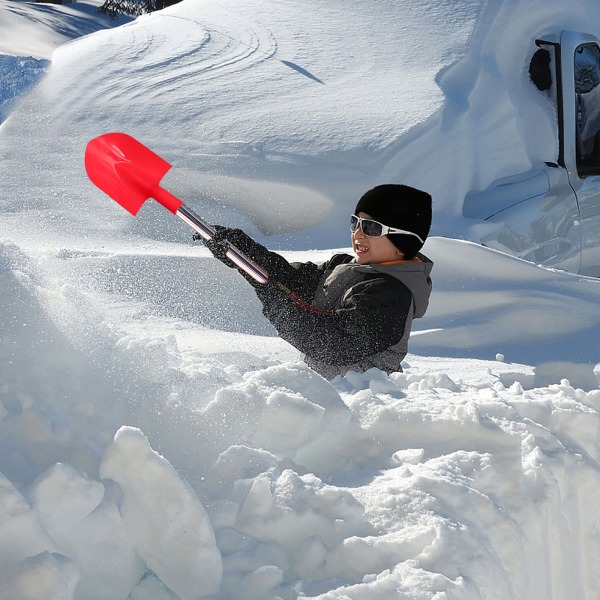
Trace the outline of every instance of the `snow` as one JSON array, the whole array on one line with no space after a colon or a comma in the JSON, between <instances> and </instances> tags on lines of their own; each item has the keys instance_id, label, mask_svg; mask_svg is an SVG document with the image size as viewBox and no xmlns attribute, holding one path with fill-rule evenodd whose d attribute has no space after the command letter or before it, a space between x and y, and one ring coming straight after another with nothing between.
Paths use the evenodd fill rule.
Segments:
<instances>
[{"instance_id":1,"label":"snow","mask_svg":"<svg viewBox=\"0 0 600 600\"><path fill-rule=\"evenodd\" d=\"M596 599L600 593L600 525L595 504L600 490L600 281L542 267L472 244L468 223L460 216L463 194L552 158L552 106L527 82L527 62L536 38L564 28L585 31L600 20L600 8L591 0L567 6L557 0L498 1L374 0L368 3L188 0L152 15L112 22L96 13L92 1L61 6L0 0L0 157L0 597L9 600L289 600ZM89 183L83 168L84 147L91 138L111 130L130 133L174 165L162 183L208 221L238 226L291 260L323 260L349 244L347 217L360 193L379 182L398 181L426 188L434 197L434 228L424 252L434 260L434 290L428 314L416 323L403 373L352 372L327 382L303 364L297 351L275 336L246 282L191 241L191 230L151 200L133 217Z\"/></svg>"},{"instance_id":2,"label":"snow","mask_svg":"<svg viewBox=\"0 0 600 600\"><path fill-rule=\"evenodd\" d=\"M106 448L100 467L100 478L118 483L122 493L120 508L123 527L131 539L134 547L147 566L172 590L184 598L193 598L200 589L205 596L218 591L222 577L222 558L215 541L214 532L207 514L194 491L181 479L168 461L153 450L144 434L138 428L122 427L117 431L113 443Z\"/></svg>"}]
</instances>

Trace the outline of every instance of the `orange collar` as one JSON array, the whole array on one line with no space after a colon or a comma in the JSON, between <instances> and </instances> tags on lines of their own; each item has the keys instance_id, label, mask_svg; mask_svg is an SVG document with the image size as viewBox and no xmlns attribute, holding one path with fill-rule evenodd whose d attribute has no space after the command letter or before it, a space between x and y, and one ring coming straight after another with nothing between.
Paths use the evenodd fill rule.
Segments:
<instances>
[{"instance_id":1,"label":"orange collar","mask_svg":"<svg viewBox=\"0 0 600 600\"><path fill-rule=\"evenodd\" d=\"M391 261L387 261L377 264L386 265L391 265L410 262L422 262L422 261L419 257L415 257L407 261L403 259Z\"/></svg>"}]
</instances>

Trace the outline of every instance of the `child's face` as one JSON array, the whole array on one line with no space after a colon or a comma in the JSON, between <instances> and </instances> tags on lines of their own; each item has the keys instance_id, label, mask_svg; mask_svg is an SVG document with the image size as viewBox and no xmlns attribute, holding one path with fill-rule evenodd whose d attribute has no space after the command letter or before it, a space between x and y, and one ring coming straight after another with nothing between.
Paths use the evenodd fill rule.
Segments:
<instances>
[{"instance_id":1,"label":"child's face","mask_svg":"<svg viewBox=\"0 0 600 600\"><path fill-rule=\"evenodd\" d=\"M403 253L393 244L387 236L375 237L367 237L359 226L351 235L352 242L352 246L356 256L356 262L359 264L371 264L402 260L404 257ZM362 218L371 219L372 217L366 213L360 212L357 216Z\"/></svg>"}]
</instances>

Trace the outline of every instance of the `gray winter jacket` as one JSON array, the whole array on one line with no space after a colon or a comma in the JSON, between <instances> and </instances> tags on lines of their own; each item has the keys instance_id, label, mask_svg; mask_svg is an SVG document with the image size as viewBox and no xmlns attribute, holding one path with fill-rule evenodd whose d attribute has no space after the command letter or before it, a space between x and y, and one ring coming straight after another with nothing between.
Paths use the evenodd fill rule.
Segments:
<instances>
[{"instance_id":1,"label":"gray winter jacket","mask_svg":"<svg viewBox=\"0 0 600 600\"><path fill-rule=\"evenodd\" d=\"M254 256L266 269L273 280L277 280L292 292L292 296L281 289L272 281L266 285L255 285L256 292L263 305L263 312L275 327L281 337L304 353L305 362L323 376L330 379L351 370L363 372L373 366L389 373L402 370L401 363L406 354L413 319L423 316L427 308L431 291L430 273L434 263L420 253L415 259L387 264L358 265L349 254L338 254L324 264L304 263L289 263L279 255L257 245L261 250ZM297 295L303 300L291 297Z\"/></svg>"}]
</instances>

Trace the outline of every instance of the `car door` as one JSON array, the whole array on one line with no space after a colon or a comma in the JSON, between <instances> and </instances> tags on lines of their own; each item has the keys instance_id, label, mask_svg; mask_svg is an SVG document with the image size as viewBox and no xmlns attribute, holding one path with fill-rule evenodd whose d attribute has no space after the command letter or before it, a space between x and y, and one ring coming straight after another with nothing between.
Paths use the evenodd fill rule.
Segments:
<instances>
[{"instance_id":1,"label":"car door","mask_svg":"<svg viewBox=\"0 0 600 600\"><path fill-rule=\"evenodd\" d=\"M581 260L580 273L600 277L600 45L596 39L589 36L583 38L570 32L563 32L561 39L564 78L572 78L571 97L564 96L565 107L573 106L573 138L575 142L573 154L565 151L565 160L570 183L577 197L581 222L580 226L581 238ZM567 137L571 123L566 122L565 127L565 136ZM565 110L565 119L572 117L569 110ZM570 156L574 156L574 161L569 162Z\"/></svg>"}]
</instances>

